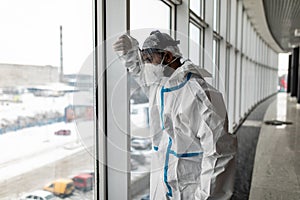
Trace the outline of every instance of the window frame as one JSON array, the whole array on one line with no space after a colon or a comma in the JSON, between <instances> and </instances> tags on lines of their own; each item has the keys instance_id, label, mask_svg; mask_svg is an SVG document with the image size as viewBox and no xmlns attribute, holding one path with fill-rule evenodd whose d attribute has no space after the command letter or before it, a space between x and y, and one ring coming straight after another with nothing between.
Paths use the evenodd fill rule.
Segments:
<instances>
[{"instance_id":1,"label":"window frame","mask_svg":"<svg viewBox=\"0 0 300 200\"><path fill-rule=\"evenodd\" d=\"M214 62L213 75L215 78L214 82L213 83L215 88L218 89L219 89L220 70L220 45L221 39L215 36L213 38L213 60Z\"/></svg>"},{"instance_id":2,"label":"window frame","mask_svg":"<svg viewBox=\"0 0 300 200\"><path fill-rule=\"evenodd\" d=\"M199 28L199 33L198 37L199 47L198 51L199 53L199 60L198 62L200 67L204 66L203 65L203 52L204 52L203 50L204 46L203 48L204 36L204 31L202 26L200 26L194 22L192 21L190 21L188 27L189 36L188 51L188 56L190 59L190 48L192 39L191 41L190 36L190 24L194 25L198 30Z\"/></svg>"},{"instance_id":3,"label":"window frame","mask_svg":"<svg viewBox=\"0 0 300 200\"><path fill-rule=\"evenodd\" d=\"M205 9L204 8L205 4L204 1L201 1L202 5L203 12L201 13L203 14L202 18L192 11L190 7L188 7L189 22L188 25L188 57L190 57L190 24L192 24L198 28L199 30L199 52L200 53L199 58L199 66L203 68L204 66L204 46L205 46L204 42L205 32L205 28L208 28L209 26L204 20L203 18Z\"/></svg>"},{"instance_id":4,"label":"window frame","mask_svg":"<svg viewBox=\"0 0 300 200\"><path fill-rule=\"evenodd\" d=\"M227 26L226 31L226 41L230 42L228 41L230 41L231 29L230 31L231 27L230 29L231 25L231 1L233 0L227 0L227 7L226 12L227 14L226 21L227 19L226 24L226 28Z\"/></svg>"},{"instance_id":5,"label":"window frame","mask_svg":"<svg viewBox=\"0 0 300 200\"><path fill-rule=\"evenodd\" d=\"M205 8L204 10L205 6L205 0L198 0L196 1L200 1L199 7L200 6L199 10L200 12L198 16L198 13L194 12L194 11L191 7L191 0L188 1L188 6L189 12L191 12L196 16L203 20L204 20L205 12Z\"/></svg>"},{"instance_id":6,"label":"window frame","mask_svg":"<svg viewBox=\"0 0 300 200\"><path fill-rule=\"evenodd\" d=\"M220 31L220 0L214 0L213 3L213 26L212 24L213 31L217 32L218 34ZM217 3L217 5L214 4Z\"/></svg>"}]
</instances>

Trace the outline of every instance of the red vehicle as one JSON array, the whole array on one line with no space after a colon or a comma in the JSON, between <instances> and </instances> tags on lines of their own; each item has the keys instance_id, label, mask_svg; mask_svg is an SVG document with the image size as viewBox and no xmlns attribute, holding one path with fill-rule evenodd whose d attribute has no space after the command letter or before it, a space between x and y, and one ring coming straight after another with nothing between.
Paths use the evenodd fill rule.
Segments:
<instances>
[{"instance_id":1,"label":"red vehicle","mask_svg":"<svg viewBox=\"0 0 300 200\"><path fill-rule=\"evenodd\" d=\"M83 173L85 174L80 174L72 178L74 182L75 187L78 189L85 191L91 190L93 187L93 176L89 174L87 174Z\"/></svg>"},{"instance_id":2,"label":"red vehicle","mask_svg":"<svg viewBox=\"0 0 300 200\"><path fill-rule=\"evenodd\" d=\"M55 132L55 135L70 135L71 133L71 131L70 130L66 130L62 129L63 130L59 130Z\"/></svg>"}]
</instances>

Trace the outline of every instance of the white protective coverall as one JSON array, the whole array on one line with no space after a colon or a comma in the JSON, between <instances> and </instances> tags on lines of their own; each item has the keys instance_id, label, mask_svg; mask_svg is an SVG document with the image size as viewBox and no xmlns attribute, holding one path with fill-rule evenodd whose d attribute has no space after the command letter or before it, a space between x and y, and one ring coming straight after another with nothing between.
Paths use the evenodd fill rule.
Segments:
<instances>
[{"instance_id":1,"label":"white protective coverall","mask_svg":"<svg viewBox=\"0 0 300 200\"><path fill-rule=\"evenodd\" d=\"M137 80L146 92L149 99L150 131L152 135L153 153L151 162L150 195L151 200L163 200L167 199L182 200L204 200L208 199L221 200L230 199L233 193L235 166L235 157L237 144L236 137L228 133L227 122L227 114L221 93L208 84L203 77L207 76L207 72L189 61L185 61L182 66L176 69L170 77L159 77L156 82L146 87L143 83L143 65L137 65L136 62L127 62L126 65L130 72L137 76Z\"/></svg>"}]
</instances>

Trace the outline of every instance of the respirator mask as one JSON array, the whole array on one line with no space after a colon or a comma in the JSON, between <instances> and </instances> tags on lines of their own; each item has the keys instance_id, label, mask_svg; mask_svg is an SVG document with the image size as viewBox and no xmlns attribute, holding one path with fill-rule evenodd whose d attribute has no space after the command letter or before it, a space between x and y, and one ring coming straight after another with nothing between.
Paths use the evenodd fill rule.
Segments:
<instances>
[{"instance_id":1,"label":"respirator mask","mask_svg":"<svg viewBox=\"0 0 300 200\"><path fill-rule=\"evenodd\" d=\"M164 58L165 60L165 54L162 59L160 64L156 64L148 63L147 62L143 64L143 71L142 75L146 85L149 86L152 84L157 83L164 77L170 77L175 70L172 68L168 66L170 63L168 65L163 64Z\"/></svg>"}]
</instances>

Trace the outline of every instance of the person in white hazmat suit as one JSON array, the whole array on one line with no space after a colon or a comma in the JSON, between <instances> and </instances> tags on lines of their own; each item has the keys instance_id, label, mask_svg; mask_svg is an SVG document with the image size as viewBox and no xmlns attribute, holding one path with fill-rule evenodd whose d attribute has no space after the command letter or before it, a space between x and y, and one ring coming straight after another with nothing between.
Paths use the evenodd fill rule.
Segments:
<instances>
[{"instance_id":1,"label":"person in white hazmat suit","mask_svg":"<svg viewBox=\"0 0 300 200\"><path fill-rule=\"evenodd\" d=\"M188 60L184 61L178 47L179 41L175 40L167 34L159 31L153 31L143 44L140 51L138 41L127 34L121 36L112 47L120 56L129 72L133 74L149 98L149 108L150 132L152 136L153 153L151 165L150 192L150 200L157 200L171 199L178 200L199 200L214 199L223 200L230 199L233 192L235 168L236 137L228 133L227 126L227 113L221 94L203 79L210 75L207 71L196 66Z\"/></svg>"}]
</instances>

